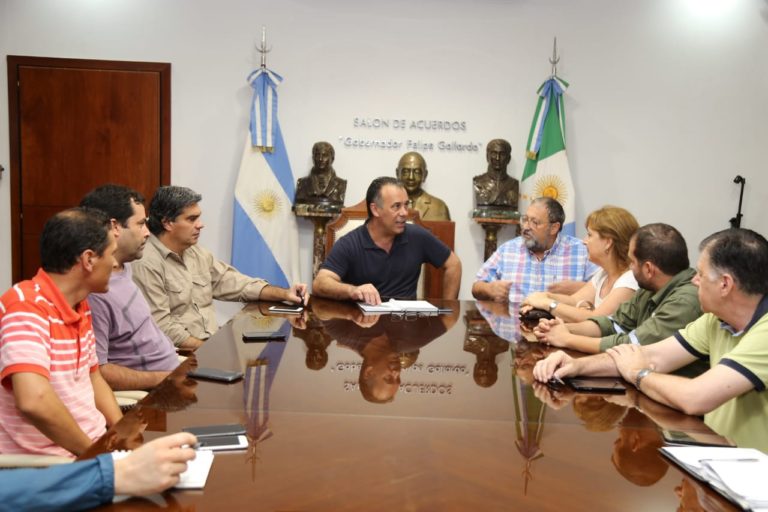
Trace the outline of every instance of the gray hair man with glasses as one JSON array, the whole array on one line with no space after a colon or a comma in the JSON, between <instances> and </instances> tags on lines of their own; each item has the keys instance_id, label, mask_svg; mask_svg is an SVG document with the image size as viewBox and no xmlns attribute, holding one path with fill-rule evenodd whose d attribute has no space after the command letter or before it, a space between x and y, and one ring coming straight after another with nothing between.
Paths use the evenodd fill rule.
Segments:
<instances>
[{"instance_id":1,"label":"gray hair man with glasses","mask_svg":"<svg viewBox=\"0 0 768 512\"><path fill-rule=\"evenodd\" d=\"M500 302L520 303L528 294L539 291L545 291L552 284L564 281L587 281L599 267L588 261L587 249L580 240L574 237L561 233L565 218L564 210L557 200L547 197L534 199L521 219L522 235L511 240L500 246L482 266L478 272L472 288L473 297L480 300L492 300Z\"/></svg>"}]
</instances>

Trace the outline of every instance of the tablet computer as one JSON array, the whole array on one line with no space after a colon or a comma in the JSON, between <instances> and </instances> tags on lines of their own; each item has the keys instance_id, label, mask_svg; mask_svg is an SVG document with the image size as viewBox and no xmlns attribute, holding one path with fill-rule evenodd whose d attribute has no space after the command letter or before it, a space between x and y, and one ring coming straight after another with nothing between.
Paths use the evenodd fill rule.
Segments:
<instances>
[{"instance_id":1,"label":"tablet computer","mask_svg":"<svg viewBox=\"0 0 768 512\"><path fill-rule=\"evenodd\" d=\"M200 438L216 436L229 436L244 435L246 431L244 426L240 424L223 424L219 425L212 425L189 427L182 428L182 431L194 434L196 437Z\"/></svg>"},{"instance_id":2,"label":"tablet computer","mask_svg":"<svg viewBox=\"0 0 768 512\"><path fill-rule=\"evenodd\" d=\"M238 435L234 436L218 436L206 437L199 439L198 446L198 450L224 451L225 450L243 450L248 448L247 438L243 435Z\"/></svg>"},{"instance_id":3,"label":"tablet computer","mask_svg":"<svg viewBox=\"0 0 768 512\"><path fill-rule=\"evenodd\" d=\"M626 394L626 387L623 379L612 377L570 377L563 380L577 392L584 393L609 394Z\"/></svg>"}]
</instances>

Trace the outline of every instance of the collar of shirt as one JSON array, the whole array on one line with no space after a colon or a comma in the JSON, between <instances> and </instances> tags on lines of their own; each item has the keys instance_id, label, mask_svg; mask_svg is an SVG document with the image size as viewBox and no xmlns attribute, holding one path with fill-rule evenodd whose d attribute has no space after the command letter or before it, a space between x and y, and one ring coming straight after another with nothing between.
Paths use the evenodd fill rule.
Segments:
<instances>
[{"instance_id":1,"label":"collar of shirt","mask_svg":"<svg viewBox=\"0 0 768 512\"><path fill-rule=\"evenodd\" d=\"M725 330L735 336L740 336L749 330L757 321L768 313L768 295L762 297L750 321L745 328L740 331L736 331L731 325L726 322L721 320L720 324L720 328Z\"/></svg>"},{"instance_id":2,"label":"collar of shirt","mask_svg":"<svg viewBox=\"0 0 768 512\"><path fill-rule=\"evenodd\" d=\"M150 233L149 241L158 251L161 255L163 259L167 259L169 257L173 258L180 263L184 263L183 258L171 250L166 246L162 242L156 235Z\"/></svg>"},{"instance_id":3,"label":"collar of shirt","mask_svg":"<svg viewBox=\"0 0 768 512\"><path fill-rule=\"evenodd\" d=\"M363 228L363 245L364 249L368 249L373 250L377 249L379 250L383 250L373 241L367 228L367 221ZM396 245L403 245L408 243L408 239L407 232L408 227L406 223L405 230L400 234L396 235L393 242L393 247Z\"/></svg>"},{"instance_id":4,"label":"collar of shirt","mask_svg":"<svg viewBox=\"0 0 768 512\"><path fill-rule=\"evenodd\" d=\"M675 289L684 282L690 282L693 278L695 274L695 270L688 268L678 273L663 287L651 297L650 301L654 306L654 308L664 300L667 294Z\"/></svg>"},{"instance_id":5,"label":"collar of shirt","mask_svg":"<svg viewBox=\"0 0 768 512\"><path fill-rule=\"evenodd\" d=\"M62 319L66 324L77 324L81 319L86 299L77 304L76 309L73 309L66 300L61 291L47 273L41 267L32 280L40 287L40 293L53 304L56 309L61 313Z\"/></svg>"}]
</instances>

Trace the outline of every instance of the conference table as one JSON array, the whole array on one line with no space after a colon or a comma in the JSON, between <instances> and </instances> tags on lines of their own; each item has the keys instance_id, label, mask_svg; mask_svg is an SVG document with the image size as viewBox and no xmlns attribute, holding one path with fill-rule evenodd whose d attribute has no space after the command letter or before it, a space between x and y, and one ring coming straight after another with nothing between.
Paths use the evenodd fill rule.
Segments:
<instances>
[{"instance_id":1,"label":"conference table","mask_svg":"<svg viewBox=\"0 0 768 512\"><path fill-rule=\"evenodd\" d=\"M247 427L248 450L216 453L204 490L170 490L160 495L119 501L101 508L108 510L420 511L469 510L584 511L735 510L728 502L687 475L659 454L663 430L685 431L697 437L717 437L701 420L667 408L630 389L626 395L593 395L556 392L532 380L531 367L551 350L545 345L525 340L516 313L504 305L470 301L430 301L453 311L433 317L416 313L364 316L355 304L314 299L302 316L270 315L267 304L248 304L89 449L87 456L109 450L134 448L144 441L195 426L238 423ZM245 379L229 384L192 378L186 373L197 366L242 371ZM287 341L244 343L244 331L282 332Z\"/></svg>"}]
</instances>

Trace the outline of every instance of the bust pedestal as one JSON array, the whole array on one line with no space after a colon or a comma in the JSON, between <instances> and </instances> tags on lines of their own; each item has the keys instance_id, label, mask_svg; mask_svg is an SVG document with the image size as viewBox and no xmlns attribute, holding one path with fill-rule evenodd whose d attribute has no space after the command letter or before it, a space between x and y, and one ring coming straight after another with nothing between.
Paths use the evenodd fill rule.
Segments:
<instances>
[{"instance_id":1,"label":"bust pedestal","mask_svg":"<svg viewBox=\"0 0 768 512\"><path fill-rule=\"evenodd\" d=\"M292 209L297 217L301 217L306 218L312 221L314 225L313 236L313 270L312 277L315 278L321 264L325 258L325 240L326 226L331 219L339 215L342 208L342 204L326 203L318 203L316 204L295 204Z\"/></svg>"},{"instance_id":2,"label":"bust pedestal","mask_svg":"<svg viewBox=\"0 0 768 512\"><path fill-rule=\"evenodd\" d=\"M515 225L515 237L520 234L519 222L520 212L507 208L492 206L479 206L472 211L472 219L476 222L481 225L485 233L484 248L484 262L496 251L498 243L497 235L501 227L505 225Z\"/></svg>"}]
</instances>

